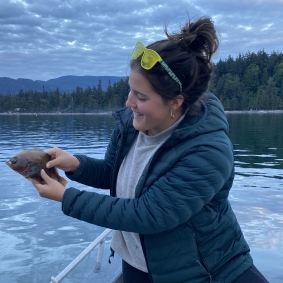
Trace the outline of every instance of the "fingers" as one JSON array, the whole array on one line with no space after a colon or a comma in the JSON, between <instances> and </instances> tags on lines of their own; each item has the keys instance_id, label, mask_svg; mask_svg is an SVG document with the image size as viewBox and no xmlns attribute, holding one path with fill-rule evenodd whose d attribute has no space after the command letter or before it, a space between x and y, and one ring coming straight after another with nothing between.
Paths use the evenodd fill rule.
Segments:
<instances>
[{"instance_id":1,"label":"fingers","mask_svg":"<svg viewBox=\"0 0 283 283\"><path fill-rule=\"evenodd\" d=\"M40 196L43 197L47 197L45 196L46 194L46 185L44 185L37 183L33 183L33 184L37 190Z\"/></svg>"},{"instance_id":2,"label":"fingers","mask_svg":"<svg viewBox=\"0 0 283 283\"><path fill-rule=\"evenodd\" d=\"M39 195L44 198L48 198L48 187L47 189L46 185L42 185L38 183L33 183L33 184L37 190Z\"/></svg>"},{"instance_id":3,"label":"fingers","mask_svg":"<svg viewBox=\"0 0 283 283\"><path fill-rule=\"evenodd\" d=\"M44 170L43 168L41 171L41 176L46 183L47 184L48 184L51 182L49 181L54 179L50 178Z\"/></svg>"},{"instance_id":4,"label":"fingers","mask_svg":"<svg viewBox=\"0 0 283 283\"><path fill-rule=\"evenodd\" d=\"M55 167L59 164L57 159L55 159L50 161L46 164L46 168L50 168Z\"/></svg>"},{"instance_id":5,"label":"fingers","mask_svg":"<svg viewBox=\"0 0 283 283\"><path fill-rule=\"evenodd\" d=\"M52 160L50 161L46 164L46 168L50 168L55 167L61 163L57 161L59 161L58 158L63 151L59 148L58 147L54 147L52 148L51 148L45 151L45 152L51 156Z\"/></svg>"},{"instance_id":6,"label":"fingers","mask_svg":"<svg viewBox=\"0 0 283 283\"><path fill-rule=\"evenodd\" d=\"M63 169L65 165L66 161L66 155L64 156L58 156L54 159L51 160L47 162L46 167L47 168L57 167L61 169Z\"/></svg>"},{"instance_id":7,"label":"fingers","mask_svg":"<svg viewBox=\"0 0 283 283\"><path fill-rule=\"evenodd\" d=\"M47 184L43 185L38 183L33 183L33 184L37 190L40 196L46 198L53 200L60 201L62 201L63 195L65 191L66 190L64 186L55 180L49 177L44 170L41 170L41 176L46 183Z\"/></svg>"},{"instance_id":8,"label":"fingers","mask_svg":"<svg viewBox=\"0 0 283 283\"><path fill-rule=\"evenodd\" d=\"M45 152L51 156L51 160L47 162L46 167L47 168L57 167L58 168L66 172L75 172L79 166L80 164L79 160L75 157L57 147L56 147L49 149Z\"/></svg>"},{"instance_id":9,"label":"fingers","mask_svg":"<svg viewBox=\"0 0 283 283\"><path fill-rule=\"evenodd\" d=\"M54 151L54 148L50 148L50 149L44 151L48 154L51 155L52 155Z\"/></svg>"},{"instance_id":10,"label":"fingers","mask_svg":"<svg viewBox=\"0 0 283 283\"><path fill-rule=\"evenodd\" d=\"M45 152L51 156L51 157L56 158L58 154L59 150L60 151L62 150L57 147L52 147L54 148L51 148L45 151Z\"/></svg>"},{"instance_id":11,"label":"fingers","mask_svg":"<svg viewBox=\"0 0 283 283\"><path fill-rule=\"evenodd\" d=\"M37 190L39 194L41 197L45 197L46 189L47 191L46 185L41 185L43 184L33 182L33 184ZM46 174L48 178L49 177L45 172L43 173L42 171L45 171L43 170L41 170L41 174L41 176L46 183L47 183L48 179L47 181Z\"/></svg>"}]
</instances>

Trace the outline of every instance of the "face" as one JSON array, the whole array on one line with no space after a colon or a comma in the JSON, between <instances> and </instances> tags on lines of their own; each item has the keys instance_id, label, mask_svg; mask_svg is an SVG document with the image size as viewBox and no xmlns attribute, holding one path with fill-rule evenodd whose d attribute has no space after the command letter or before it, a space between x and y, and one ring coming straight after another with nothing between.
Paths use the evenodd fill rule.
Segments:
<instances>
[{"instance_id":1,"label":"face","mask_svg":"<svg viewBox=\"0 0 283 283\"><path fill-rule=\"evenodd\" d=\"M155 92L152 88L148 80L142 75L136 71L131 70L129 76L129 82L130 90L126 104L126 106L132 108L134 116L133 124L134 128L145 133L150 136L154 136L163 131L169 127L176 122L176 121L181 115L179 107L176 110L176 106L169 102L168 103L163 100L160 95ZM174 114L174 119L171 118L171 108Z\"/></svg>"}]
</instances>

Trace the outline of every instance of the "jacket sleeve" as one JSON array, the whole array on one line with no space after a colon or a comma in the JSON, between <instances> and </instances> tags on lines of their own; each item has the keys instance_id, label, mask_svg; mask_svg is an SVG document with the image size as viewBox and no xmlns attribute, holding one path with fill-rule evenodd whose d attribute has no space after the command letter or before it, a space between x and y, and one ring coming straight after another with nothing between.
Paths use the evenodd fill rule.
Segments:
<instances>
[{"instance_id":1,"label":"jacket sleeve","mask_svg":"<svg viewBox=\"0 0 283 283\"><path fill-rule=\"evenodd\" d=\"M111 135L110 141L107 148L104 159L91 158L84 155L74 155L80 161L80 165L74 174L66 173L67 177L72 180L88 186L104 189L110 189L110 184L113 166L113 161L114 163L116 153L117 145L117 138L119 130L116 126Z\"/></svg>"},{"instance_id":2,"label":"jacket sleeve","mask_svg":"<svg viewBox=\"0 0 283 283\"><path fill-rule=\"evenodd\" d=\"M233 171L233 151L229 142L214 141L209 143L209 145L199 145L193 149L181 159L177 160L165 174L155 180L151 186L140 198L128 199L121 199L96 193L77 190L73 188L67 189L63 197L62 209L65 214L93 224L117 230L128 231L143 234L149 234L156 233L171 229L183 223L199 212L204 206L210 202L213 198L221 189L228 180Z\"/></svg>"}]
</instances>

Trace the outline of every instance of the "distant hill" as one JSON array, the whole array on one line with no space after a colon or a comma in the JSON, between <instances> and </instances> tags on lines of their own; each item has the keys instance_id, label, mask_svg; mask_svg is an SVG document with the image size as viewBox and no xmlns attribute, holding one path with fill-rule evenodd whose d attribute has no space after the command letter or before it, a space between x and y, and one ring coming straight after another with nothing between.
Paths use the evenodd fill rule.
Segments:
<instances>
[{"instance_id":1,"label":"distant hill","mask_svg":"<svg viewBox=\"0 0 283 283\"><path fill-rule=\"evenodd\" d=\"M54 88L56 89L56 86L53 86L49 85L45 82L35 81L28 79L13 79L6 77L1 77L0 80L0 94L4 95L8 93L11 94L16 94L22 89L23 91L34 90L41 92L43 91L43 85L45 86L45 90L47 91Z\"/></svg>"},{"instance_id":2,"label":"distant hill","mask_svg":"<svg viewBox=\"0 0 283 283\"><path fill-rule=\"evenodd\" d=\"M51 91L59 88L60 92L70 92L76 89L77 85L85 90L88 86L93 87L97 87L99 80L101 80L102 87L103 91L107 89L109 82L112 84L121 80L125 80L127 77L108 76L74 76L70 75L68 76L64 76L57 78L44 81L37 80L35 81L28 79L18 78L20 79L13 79L6 77L0 77L0 94L4 95L8 93L11 94L16 94L22 89L23 91L34 90L41 92L44 90L47 91Z\"/></svg>"}]
</instances>

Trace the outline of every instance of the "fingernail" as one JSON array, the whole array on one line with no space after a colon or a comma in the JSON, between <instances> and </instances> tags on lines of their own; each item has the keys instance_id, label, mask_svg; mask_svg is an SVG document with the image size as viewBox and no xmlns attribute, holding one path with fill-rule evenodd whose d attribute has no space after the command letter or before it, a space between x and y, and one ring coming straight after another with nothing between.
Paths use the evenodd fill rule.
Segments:
<instances>
[{"instance_id":1,"label":"fingernail","mask_svg":"<svg viewBox=\"0 0 283 283\"><path fill-rule=\"evenodd\" d=\"M44 173L45 173L44 169L42 169L41 172Z\"/></svg>"},{"instance_id":2,"label":"fingernail","mask_svg":"<svg viewBox=\"0 0 283 283\"><path fill-rule=\"evenodd\" d=\"M49 168L50 166L50 164L48 162L46 165L46 168Z\"/></svg>"}]
</instances>

